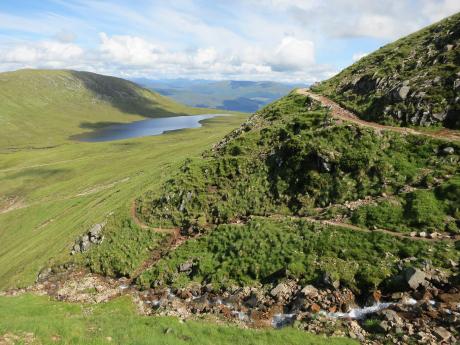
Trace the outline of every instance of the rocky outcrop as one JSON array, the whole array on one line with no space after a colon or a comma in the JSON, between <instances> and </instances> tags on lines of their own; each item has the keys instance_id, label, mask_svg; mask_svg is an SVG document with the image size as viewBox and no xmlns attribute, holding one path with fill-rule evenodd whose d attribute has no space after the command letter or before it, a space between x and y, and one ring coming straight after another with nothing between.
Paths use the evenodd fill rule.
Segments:
<instances>
[{"instance_id":1,"label":"rocky outcrop","mask_svg":"<svg viewBox=\"0 0 460 345\"><path fill-rule=\"evenodd\" d=\"M86 252L93 245L101 244L104 239L102 232L107 222L102 222L104 223L99 223L92 226L88 232L77 239L73 247L72 248L71 255L74 255L80 253Z\"/></svg>"},{"instance_id":2,"label":"rocky outcrop","mask_svg":"<svg viewBox=\"0 0 460 345\"><path fill-rule=\"evenodd\" d=\"M210 284L193 283L183 288L160 287L141 290L130 284L127 278L113 279L70 268L66 270L58 270L47 275L47 279L39 282L30 288L7 291L0 295L13 296L28 292L51 296L59 300L83 303L103 303L124 294L132 296L140 312L146 314L174 316L183 319L213 315L215 318L233 322L244 327L273 327L277 328L289 325L314 333L348 337L359 340L363 344L456 344L460 336L460 286L454 286L442 272L425 267L424 269L406 268L398 274L407 282L407 292L373 291L368 299L371 303L359 307L357 302L364 296L357 296L347 288L332 289L318 285L301 285L295 280L287 280L272 284L249 287L230 287L217 289ZM188 267L191 262L184 262Z\"/></svg>"},{"instance_id":3,"label":"rocky outcrop","mask_svg":"<svg viewBox=\"0 0 460 345\"><path fill-rule=\"evenodd\" d=\"M428 126L441 125L451 128L460 128L460 66L458 62L460 51L460 13L386 46L360 60L334 77L311 88L342 104L365 119L385 123L398 123L405 126L412 125Z\"/></svg>"}]
</instances>

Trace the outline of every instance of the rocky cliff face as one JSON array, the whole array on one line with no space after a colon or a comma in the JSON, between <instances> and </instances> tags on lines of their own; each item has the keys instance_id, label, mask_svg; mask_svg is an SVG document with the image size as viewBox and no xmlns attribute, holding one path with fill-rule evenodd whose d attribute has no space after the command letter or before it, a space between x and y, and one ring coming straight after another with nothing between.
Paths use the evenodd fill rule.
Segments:
<instances>
[{"instance_id":1,"label":"rocky cliff face","mask_svg":"<svg viewBox=\"0 0 460 345\"><path fill-rule=\"evenodd\" d=\"M357 62L334 77L314 87L313 90L321 93L335 100L367 120L390 124L426 126L442 126L456 129L460 128L460 13L381 48L375 52Z\"/></svg>"}]
</instances>

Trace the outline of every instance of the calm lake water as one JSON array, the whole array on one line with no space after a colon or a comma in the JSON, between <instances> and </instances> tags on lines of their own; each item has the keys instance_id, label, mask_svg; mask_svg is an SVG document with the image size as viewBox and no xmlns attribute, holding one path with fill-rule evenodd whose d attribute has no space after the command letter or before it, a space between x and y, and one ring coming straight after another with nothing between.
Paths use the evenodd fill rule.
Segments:
<instances>
[{"instance_id":1,"label":"calm lake water","mask_svg":"<svg viewBox=\"0 0 460 345\"><path fill-rule=\"evenodd\" d=\"M112 125L95 130L94 131L74 136L73 139L86 142L98 142L111 141L132 138L159 135L167 131L191 128L196 128L201 127L200 121L220 116L227 116L224 114L209 114L205 115L199 115L183 116L159 118L148 119L131 123Z\"/></svg>"}]
</instances>

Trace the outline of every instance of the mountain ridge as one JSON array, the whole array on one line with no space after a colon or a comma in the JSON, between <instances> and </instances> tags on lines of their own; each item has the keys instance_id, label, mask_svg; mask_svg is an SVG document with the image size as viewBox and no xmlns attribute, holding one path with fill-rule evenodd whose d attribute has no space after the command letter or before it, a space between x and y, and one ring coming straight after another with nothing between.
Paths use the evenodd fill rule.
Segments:
<instances>
[{"instance_id":1,"label":"mountain ridge","mask_svg":"<svg viewBox=\"0 0 460 345\"><path fill-rule=\"evenodd\" d=\"M380 123L407 126L442 126L460 130L460 13L459 13L387 45L364 57L332 78L317 84L312 89L327 96L355 113L363 119Z\"/></svg>"},{"instance_id":2,"label":"mountain ridge","mask_svg":"<svg viewBox=\"0 0 460 345\"><path fill-rule=\"evenodd\" d=\"M187 107L159 94L144 88L130 81L115 77L106 76L90 72L67 70L46 70L27 69L17 71L0 73L0 109L2 113L2 121L4 125L0 130L2 137L0 144L17 143L20 137L22 144L37 144L42 139L48 137L48 144L61 142L72 135L80 133L84 130L103 126L114 123L123 123L143 119L147 117L160 117L210 113L213 109L203 109Z\"/></svg>"}]
</instances>

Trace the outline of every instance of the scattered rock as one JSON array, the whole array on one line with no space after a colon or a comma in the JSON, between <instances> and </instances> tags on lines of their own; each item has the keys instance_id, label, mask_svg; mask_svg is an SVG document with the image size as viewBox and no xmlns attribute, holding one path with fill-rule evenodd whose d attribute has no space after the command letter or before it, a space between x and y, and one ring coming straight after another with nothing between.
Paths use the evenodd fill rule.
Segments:
<instances>
[{"instance_id":1,"label":"scattered rock","mask_svg":"<svg viewBox=\"0 0 460 345\"><path fill-rule=\"evenodd\" d=\"M318 296L318 289L311 285L306 285L301 291L302 294L307 297L314 298Z\"/></svg>"},{"instance_id":2,"label":"scattered rock","mask_svg":"<svg viewBox=\"0 0 460 345\"><path fill-rule=\"evenodd\" d=\"M402 86L398 91L398 95L401 100L405 100L410 91L410 87L408 86Z\"/></svg>"},{"instance_id":3,"label":"scattered rock","mask_svg":"<svg viewBox=\"0 0 460 345\"><path fill-rule=\"evenodd\" d=\"M188 262L183 263L179 265L179 272L191 272L191 271L193 267L193 263L192 261L188 261Z\"/></svg>"},{"instance_id":4,"label":"scattered rock","mask_svg":"<svg viewBox=\"0 0 460 345\"><path fill-rule=\"evenodd\" d=\"M279 284L274 288L270 291L270 294L278 300L280 301L284 301L290 298L296 290L297 289L297 285L295 281L287 281L289 282L284 282Z\"/></svg>"},{"instance_id":5,"label":"scattered rock","mask_svg":"<svg viewBox=\"0 0 460 345\"><path fill-rule=\"evenodd\" d=\"M71 252L71 256L79 253L86 252L93 245L101 244L104 238L102 234L103 229L107 222L103 222L93 225L87 233L83 235L77 240L73 246Z\"/></svg>"},{"instance_id":6,"label":"scattered rock","mask_svg":"<svg viewBox=\"0 0 460 345\"><path fill-rule=\"evenodd\" d=\"M320 282L319 280L320 285L327 287L332 287L330 288L338 289L340 286L340 281L336 280L333 280L329 273L324 271L320 278Z\"/></svg>"},{"instance_id":7,"label":"scattered rock","mask_svg":"<svg viewBox=\"0 0 460 345\"><path fill-rule=\"evenodd\" d=\"M437 338L442 341L447 341L452 336L450 332L445 329L444 327L438 327L434 329L434 333Z\"/></svg>"},{"instance_id":8,"label":"scattered rock","mask_svg":"<svg viewBox=\"0 0 460 345\"><path fill-rule=\"evenodd\" d=\"M450 155L454 154L455 150L453 147L446 147L441 151L445 154Z\"/></svg>"},{"instance_id":9,"label":"scattered rock","mask_svg":"<svg viewBox=\"0 0 460 345\"><path fill-rule=\"evenodd\" d=\"M405 269L402 273L403 276L407 284L411 289L416 290L417 288L426 284L426 274L420 270L415 268L410 267L410 268Z\"/></svg>"},{"instance_id":10,"label":"scattered rock","mask_svg":"<svg viewBox=\"0 0 460 345\"><path fill-rule=\"evenodd\" d=\"M396 311L390 309L386 309L381 311L380 314L383 319L391 323L399 326L403 325L403 319L398 315Z\"/></svg>"},{"instance_id":11,"label":"scattered rock","mask_svg":"<svg viewBox=\"0 0 460 345\"><path fill-rule=\"evenodd\" d=\"M314 303L313 303L310 308L312 310L310 311L314 313L318 313L321 311L321 307L318 304Z\"/></svg>"}]
</instances>

